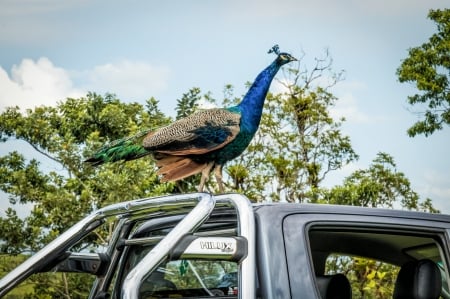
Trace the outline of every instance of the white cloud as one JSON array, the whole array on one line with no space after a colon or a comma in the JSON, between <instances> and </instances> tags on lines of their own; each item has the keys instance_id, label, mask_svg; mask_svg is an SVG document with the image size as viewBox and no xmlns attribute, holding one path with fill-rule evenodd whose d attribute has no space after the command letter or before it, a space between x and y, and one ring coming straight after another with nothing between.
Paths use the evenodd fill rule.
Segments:
<instances>
[{"instance_id":1,"label":"white cloud","mask_svg":"<svg viewBox=\"0 0 450 299\"><path fill-rule=\"evenodd\" d=\"M350 91L339 96L339 98L336 104L330 111L331 116L335 119L339 119L343 117L349 122L354 123L365 123L370 122L369 116L363 112L359 110L356 99Z\"/></svg>"},{"instance_id":2,"label":"white cloud","mask_svg":"<svg viewBox=\"0 0 450 299\"><path fill-rule=\"evenodd\" d=\"M162 66L154 66L144 62L140 62L124 60L117 63L110 63L94 67L93 69L88 70L77 73L75 76L79 78L81 76L87 81L83 87L84 90L93 91L102 93L109 92L116 94L120 98L124 100L131 99L131 100L146 99L167 88L167 84L170 73L169 68Z\"/></svg>"},{"instance_id":3,"label":"white cloud","mask_svg":"<svg viewBox=\"0 0 450 299\"><path fill-rule=\"evenodd\" d=\"M450 180L446 173L435 170L427 170L423 172L423 176L416 185L417 185L416 190L420 195L422 200L426 198L432 199L433 206L439 209L443 213L450 214Z\"/></svg>"},{"instance_id":4,"label":"white cloud","mask_svg":"<svg viewBox=\"0 0 450 299\"><path fill-rule=\"evenodd\" d=\"M122 61L115 64L111 63L94 67L90 69L81 71L70 71L56 66L47 58L43 57L35 61L28 59L23 59L21 63L13 66L9 75L7 71L0 67L0 110L6 107L18 105L22 109L31 108L42 105L54 105L59 101L69 97L82 97L89 91L97 92L101 94L108 92L114 93L121 99L143 100L148 98L156 93L166 89L170 70L166 67L156 67L144 62Z\"/></svg>"},{"instance_id":5,"label":"white cloud","mask_svg":"<svg viewBox=\"0 0 450 299\"><path fill-rule=\"evenodd\" d=\"M12 67L11 74L11 78L4 69L0 67L0 109L9 106L18 106L23 109L30 108L41 105L54 105L59 100L69 97L74 97L81 96L83 92L75 88L67 71L61 68L54 66L52 62L46 58L39 58L36 62L30 59L23 59L21 63Z\"/></svg>"},{"instance_id":6,"label":"white cloud","mask_svg":"<svg viewBox=\"0 0 450 299\"><path fill-rule=\"evenodd\" d=\"M333 92L337 97L338 99L335 106L331 109L330 113L333 118L338 119L344 117L347 122L354 123L369 123L377 120L379 117L367 114L361 110L358 104L358 99L357 94L362 90L366 90L366 86L363 82L349 81L345 81L343 82L339 82L335 87Z\"/></svg>"},{"instance_id":7,"label":"white cloud","mask_svg":"<svg viewBox=\"0 0 450 299\"><path fill-rule=\"evenodd\" d=\"M424 174L424 185L421 190L423 194L433 199L436 198L443 198L448 201L450 198L450 180L445 173L440 173L437 171L426 171Z\"/></svg>"}]
</instances>

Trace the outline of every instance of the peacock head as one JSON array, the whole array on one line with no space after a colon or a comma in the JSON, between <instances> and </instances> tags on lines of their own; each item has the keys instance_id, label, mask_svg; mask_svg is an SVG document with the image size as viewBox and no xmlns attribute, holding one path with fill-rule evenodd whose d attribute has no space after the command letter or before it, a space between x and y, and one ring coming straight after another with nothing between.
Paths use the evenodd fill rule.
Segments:
<instances>
[{"instance_id":1,"label":"peacock head","mask_svg":"<svg viewBox=\"0 0 450 299\"><path fill-rule=\"evenodd\" d=\"M284 65L285 64L293 61L297 61L299 59L297 59L290 54L289 53L281 52L279 51L279 47L278 45L274 45L268 52L269 53L275 53L277 56L276 62L280 65Z\"/></svg>"}]
</instances>

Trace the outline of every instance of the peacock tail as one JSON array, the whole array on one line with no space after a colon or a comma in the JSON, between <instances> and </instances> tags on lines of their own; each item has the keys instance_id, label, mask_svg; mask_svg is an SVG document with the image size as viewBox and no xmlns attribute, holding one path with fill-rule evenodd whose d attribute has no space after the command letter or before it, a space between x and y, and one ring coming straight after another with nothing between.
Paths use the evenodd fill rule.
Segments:
<instances>
[{"instance_id":1,"label":"peacock tail","mask_svg":"<svg viewBox=\"0 0 450 299\"><path fill-rule=\"evenodd\" d=\"M110 143L105 145L95 152L89 159L85 160L85 162L90 164L95 167L104 163L120 161L121 160L128 161L140 158L147 155L151 154L151 151L146 150L142 144L144 137L152 130L143 130L135 135L113 141Z\"/></svg>"}]
</instances>

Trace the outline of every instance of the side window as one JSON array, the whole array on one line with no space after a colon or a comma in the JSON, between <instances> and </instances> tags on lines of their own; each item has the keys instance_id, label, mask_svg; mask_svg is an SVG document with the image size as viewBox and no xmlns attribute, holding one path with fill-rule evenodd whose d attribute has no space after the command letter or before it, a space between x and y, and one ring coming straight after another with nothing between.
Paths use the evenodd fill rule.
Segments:
<instances>
[{"instance_id":1,"label":"side window","mask_svg":"<svg viewBox=\"0 0 450 299\"><path fill-rule=\"evenodd\" d=\"M369 258L359 257L336 253L332 253L326 258L324 275L335 275L342 272L347 278L351 286L353 298L392 298L396 280L400 267L395 265L378 260Z\"/></svg>"},{"instance_id":2,"label":"side window","mask_svg":"<svg viewBox=\"0 0 450 299\"><path fill-rule=\"evenodd\" d=\"M403 298L412 297L413 290L417 290L418 286L427 294L431 294L430 298L450 298L448 290L448 268L441 244L442 236L436 234L417 232L379 230L368 228L332 227L328 224L326 227L312 226L308 233L312 260L316 279L317 289L323 298L337 293L344 298L398 298L399 294Z\"/></svg>"},{"instance_id":3,"label":"side window","mask_svg":"<svg viewBox=\"0 0 450 299\"><path fill-rule=\"evenodd\" d=\"M141 284L139 292L139 298L205 298L221 296L230 296L235 298L238 294L238 264L232 261L183 259L184 260L171 260L167 261L161 265ZM151 249L151 247L142 246L135 246L129 249L127 256L126 269L122 276L122 281L127 274Z\"/></svg>"},{"instance_id":4,"label":"side window","mask_svg":"<svg viewBox=\"0 0 450 299\"><path fill-rule=\"evenodd\" d=\"M238 274L237 264L233 262L221 261L191 260L177 260L175 261L170 261L163 266L158 268L142 285L140 291L142 298L164 295L170 297L177 296L177 298L188 297L211 297L231 295L237 295L238 278Z\"/></svg>"}]
</instances>

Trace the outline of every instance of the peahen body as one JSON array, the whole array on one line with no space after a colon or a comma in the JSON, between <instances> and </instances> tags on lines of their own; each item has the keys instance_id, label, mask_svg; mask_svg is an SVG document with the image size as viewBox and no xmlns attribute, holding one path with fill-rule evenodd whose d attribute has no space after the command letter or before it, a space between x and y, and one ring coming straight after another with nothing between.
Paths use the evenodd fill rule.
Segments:
<instances>
[{"instance_id":1,"label":"peahen body","mask_svg":"<svg viewBox=\"0 0 450 299\"><path fill-rule=\"evenodd\" d=\"M241 102L236 106L225 108L219 108L200 111L154 131L146 131L134 136L116 141L103 147L85 162L97 165L107 162L113 162L121 160L133 160L149 154L153 155L159 168L158 172L162 177L161 181L176 181L201 172L202 176L198 191L202 191L211 171L214 171L220 192L224 191L222 180L222 168L224 164L240 155L247 147L258 129L262 114L264 102L271 83L281 66L297 59L289 54L279 52L278 46L274 46L269 52L277 53L277 58L258 75Z\"/></svg>"}]
</instances>

